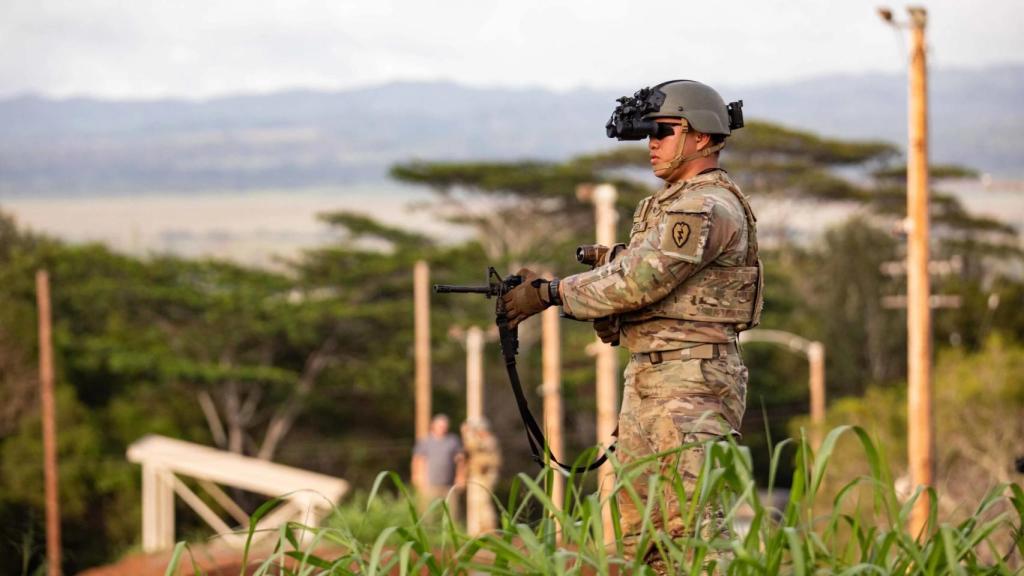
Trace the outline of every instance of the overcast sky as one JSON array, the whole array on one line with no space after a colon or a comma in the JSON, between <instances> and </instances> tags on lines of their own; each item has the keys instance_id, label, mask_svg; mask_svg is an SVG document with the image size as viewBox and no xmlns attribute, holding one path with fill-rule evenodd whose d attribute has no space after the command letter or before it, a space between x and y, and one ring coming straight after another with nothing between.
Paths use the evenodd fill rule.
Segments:
<instances>
[{"instance_id":1,"label":"overcast sky","mask_svg":"<svg viewBox=\"0 0 1024 576\"><path fill-rule=\"evenodd\" d=\"M191 98L290 88L349 88L399 80L450 80L478 86L538 86L556 89L638 86L678 77L738 85L780 82L823 74L900 70L904 66L902 39L876 16L876 0L637 1L467 0L446 1L400 0L281 0L129 0L0 0L0 97L31 92L55 96L85 95L122 98L184 97ZM940 0L923 2L930 14L931 63L941 67L975 67L1024 60L1024 3L1020 0ZM889 4L903 18L905 4Z\"/></svg>"}]
</instances>

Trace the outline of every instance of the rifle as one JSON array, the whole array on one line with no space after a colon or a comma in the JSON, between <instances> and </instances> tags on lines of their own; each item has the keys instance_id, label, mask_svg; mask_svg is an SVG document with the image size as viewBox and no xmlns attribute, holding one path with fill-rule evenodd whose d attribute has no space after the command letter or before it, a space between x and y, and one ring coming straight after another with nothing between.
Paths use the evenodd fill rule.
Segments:
<instances>
[{"instance_id":1,"label":"rifle","mask_svg":"<svg viewBox=\"0 0 1024 576\"><path fill-rule=\"evenodd\" d=\"M527 400L523 391L516 364L516 357L518 353L518 328L509 328L507 313L502 296L522 283L522 276L510 275L503 279L496 271L494 267L489 267L487 285L434 285L434 293L466 293L483 294L489 299L493 296L496 300L495 313L499 336L500 345L508 376L520 415L526 430L528 442L535 462L543 468L545 464L545 458L566 472L573 473L592 471L601 466L607 459L609 452L614 451L614 445L589 465L570 466L559 461L551 451L540 427L529 408Z\"/></svg>"}]
</instances>

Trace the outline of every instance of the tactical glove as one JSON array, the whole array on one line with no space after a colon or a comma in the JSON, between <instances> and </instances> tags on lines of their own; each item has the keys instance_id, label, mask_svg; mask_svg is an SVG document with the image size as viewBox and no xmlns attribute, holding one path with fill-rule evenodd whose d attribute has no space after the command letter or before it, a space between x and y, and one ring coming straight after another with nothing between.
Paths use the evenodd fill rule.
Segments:
<instances>
[{"instance_id":1,"label":"tactical glove","mask_svg":"<svg viewBox=\"0 0 1024 576\"><path fill-rule=\"evenodd\" d=\"M521 284L503 296L503 300L510 328L514 328L520 323L531 316L540 312L552 305L549 289L549 282L527 268L523 268L516 273L524 279Z\"/></svg>"}]
</instances>

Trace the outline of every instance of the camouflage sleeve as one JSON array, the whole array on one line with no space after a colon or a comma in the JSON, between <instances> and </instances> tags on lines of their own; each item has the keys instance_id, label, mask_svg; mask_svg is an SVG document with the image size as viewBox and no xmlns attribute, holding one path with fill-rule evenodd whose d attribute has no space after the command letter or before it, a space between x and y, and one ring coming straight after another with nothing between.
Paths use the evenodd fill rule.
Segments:
<instances>
[{"instance_id":1,"label":"camouflage sleeve","mask_svg":"<svg viewBox=\"0 0 1024 576\"><path fill-rule=\"evenodd\" d=\"M678 200L668 207L660 217L657 224L634 236L629 245L613 262L586 272L567 277L560 282L560 290L565 312L576 319L587 320L640 309L665 297L679 284L717 258L742 229L743 223L737 221L732 210L706 194Z\"/></svg>"}]
</instances>

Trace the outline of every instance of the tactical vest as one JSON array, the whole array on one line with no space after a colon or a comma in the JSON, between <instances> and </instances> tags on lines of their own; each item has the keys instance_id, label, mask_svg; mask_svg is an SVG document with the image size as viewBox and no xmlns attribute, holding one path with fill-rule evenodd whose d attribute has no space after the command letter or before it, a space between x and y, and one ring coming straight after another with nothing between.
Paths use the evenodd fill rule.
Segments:
<instances>
[{"instance_id":1,"label":"tactical vest","mask_svg":"<svg viewBox=\"0 0 1024 576\"><path fill-rule=\"evenodd\" d=\"M729 190L738 200L744 211L747 227L747 248L743 266L723 266L709 265L684 281L664 298L646 307L620 316L622 322L640 322L654 318L666 318L692 321L734 324L736 331L748 330L759 325L763 304L763 265L759 258L756 234L756 218L745 195L729 180L717 179L695 184L687 192L710 186L716 186ZM636 219L642 218L646 210L640 209Z\"/></svg>"}]
</instances>

